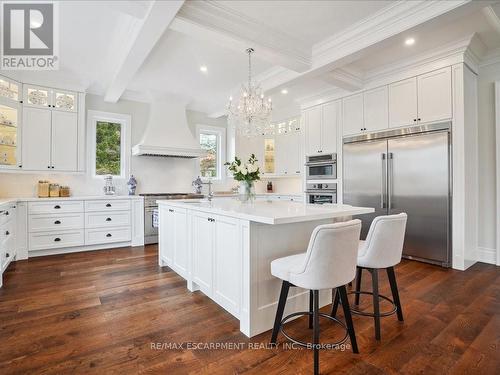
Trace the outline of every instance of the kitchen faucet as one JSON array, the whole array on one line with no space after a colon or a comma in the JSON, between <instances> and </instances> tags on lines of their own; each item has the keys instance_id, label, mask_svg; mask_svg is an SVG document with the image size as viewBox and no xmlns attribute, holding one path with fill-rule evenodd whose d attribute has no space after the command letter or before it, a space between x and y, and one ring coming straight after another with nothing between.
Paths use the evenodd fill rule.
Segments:
<instances>
[{"instance_id":1,"label":"kitchen faucet","mask_svg":"<svg viewBox=\"0 0 500 375\"><path fill-rule=\"evenodd\" d=\"M208 185L208 193L207 198L209 202L212 201L213 196L212 187L212 183L211 179L208 179L208 182L204 182L201 184Z\"/></svg>"}]
</instances>

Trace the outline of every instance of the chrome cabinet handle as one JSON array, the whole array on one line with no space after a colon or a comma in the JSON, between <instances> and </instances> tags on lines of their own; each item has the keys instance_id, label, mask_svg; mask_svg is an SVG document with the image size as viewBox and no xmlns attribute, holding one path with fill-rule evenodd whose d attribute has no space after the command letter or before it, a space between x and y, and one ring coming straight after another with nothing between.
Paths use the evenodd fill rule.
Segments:
<instances>
[{"instance_id":1,"label":"chrome cabinet handle","mask_svg":"<svg viewBox=\"0 0 500 375\"><path fill-rule=\"evenodd\" d=\"M380 204L380 208L386 208L385 200L386 194L386 188L387 168L387 162L386 153L382 153L381 156L382 166L381 183Z\"/></svg>"},{"instance_id":2,"label":"chrome cabinet handle","mask_svg":"<svg viewBox=\"0 0 500 375\"><path fill-rule=\"evenodd\" d=\"M392 203L393 185L392 187L393 181L393 161L394 157L392 152L388 154L388 171L387 175L388 193L388 209L391 210L392 208Z\"/></svg>"}]
</instances>

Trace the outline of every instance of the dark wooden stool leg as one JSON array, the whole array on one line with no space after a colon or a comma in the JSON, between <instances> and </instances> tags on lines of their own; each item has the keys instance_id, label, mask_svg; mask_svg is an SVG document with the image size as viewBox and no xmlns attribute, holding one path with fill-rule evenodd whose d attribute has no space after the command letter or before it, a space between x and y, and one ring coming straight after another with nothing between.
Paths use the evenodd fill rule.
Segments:
<instances>
[{"instance_id":1,"label":"dark wooden stool leg","mask_svg":"<svg viewBox=\"0 0 500 375\"><path fill-rule=\"evenodd\" d=\"M355 292L356 290L355 297L355 305L359 305L360 294L359 294L361 286L362 270L362 268L358 267L357 266L356 273L356 278L355 283L356 281Z\"/></svg>"},{"instance_id":2,"label":"dark wooden stool leg","mask_svg":"<svg viewBox=\"0 0 500 375\"><path fill-rule=\"evenodd\" d=\"M314 349L313 347L314 365L314 374L317 375L319 374L319 338L320 334L319 319L319 291L314 289L314 308L313 315L314 315L313 341Z\"/></svg>"},{"instance_id":3,"label":"dark wooden stool leg","mask_svg":"<svg viewBox=\"0 0 500 375\"><path fill-rule=\"evenodd\" d=\"M283 281L279 300L272 333L271 342L272 344L276 344L278 334L280 329L281 321L282 320L285 307L289 289L290 287L290 283L286 281Z\"/></svg>"},{"instance_id":4,"label":"dark wooden stool leg","mask_svg":"<svg viewBox=\"0 0 500 375\"><path fill-rule=\"evenodd\" d=\"M339 301L339 297L340 299L338 288L334 288L336 289L332 290L333 296L334 296L332 305L331 316L335 318L338 309Z\"/></svg>"},{"instance_id":5,"label":"dark wooden stool leg","mask_svg":"<svg viewBox=\"0 0 500 375\"><path fill-rule=\"evenodd\" d=\"M397 316L399 321L403 321L403 314L399 297L398 289L395 275L394 268L390 267L386 269L392 293L393 299L397 309Z\"/></svg>"},{"instance_id":6,"label":"dark wooden stool leg","mask_svg":"<svg viewBox=\"0 0 500 375\"><path fill-rule=\"evenodd\" d=\"M309 292L309 329L312 329L313 327L313 292L311 289Z\"/></svg>"},{"instance_id":7,"label":"dark wooden stool leg","mask_svg":"<svg viewBox=\"0 0 500 375\"><path fill-rule=\"evenodd\" d=\"M351 341L352 349L353 353L359 353L359 352L355 335L355 332L352 319L348 298L346 289L345 285L337 288L338 294L340 294L340 298L342 303L343 310L346 322L348 333Z\"/></svg>"},{"instance_id":8,"label":"dark wooden stool leg","mask_svg":"<svg viewBox=\"0 0 500 375\"><path fill-rule=\"evenodd\" d=\"M375 327L375 336L376 340L380 340L380 315L379 300L378 277L378 271L377 269L373 269L370 271L372 276L373 294L374 319Z\"/></svg>"}]
</instances>

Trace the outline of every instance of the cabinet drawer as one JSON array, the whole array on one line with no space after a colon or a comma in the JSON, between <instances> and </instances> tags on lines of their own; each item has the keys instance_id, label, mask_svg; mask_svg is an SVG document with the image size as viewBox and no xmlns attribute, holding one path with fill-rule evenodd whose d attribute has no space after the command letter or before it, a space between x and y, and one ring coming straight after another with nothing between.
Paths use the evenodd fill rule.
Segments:
<instances>
[{"instance_id":1,"label":"cabinet drawer","mask_svg":"<svg viewBox=\"0 0 500 375\"><path fill-rule=\"evenodd\" d=\"M85 201L85 212L96 211L107 211L126 210L130 210L131 208L130 200L96 200L92 201Z\"/></svg>"},{"instance_id":2,"label":"cabinet drawer","mask_svg":"<svg viewBox=\"0 0 500 375\"><path fill-rule=\"evenodd\" d=\"M124 227L122 228L98 229L87 229L85 232L85 241L86 245L98 244L107 243L118 242L131 241L131 231L130 227Z\"/></svg>"},{"instance_id":3,"label":"cabinet drawer","mask_svg":"<svg viewBox=\"0 0 500 375\"><path fill-rule=\"evenodd\" d=\"M28 202L28 214L45 214L68 213L72 213L83 212L83 201L49 201L45 202Z\"/></svg>"},{"instance_id":4,"label":"cabinet drawer","mask_svg":"<svg viewBox=\"0 0 500 375\"><path fill-rule=\"evenodd\" d=\"M3 258L2 259L3 262L10 262L15 255L16 253L16 243L15 238L12 234L11 236L7 238L2 242L0 242L0 254L1 252Z\"/></svg>"},{"instance_id":5,"label":"cabinet drawer","mask_svg":"<svg viewBox=\"0 0 500 375\"><path fill-rule=\"evenodd\" d=\"M15 220L11 220L1 226L0 227L0 246L2 246L2 242L3 243L8 240L15 237L15 232L16 222Z\"/></svg>"},{"instance_id":6,"label":"cabinet drawer","mask_svg":"<svg viewBox=\"0 0 500 375\"><path fill-rule=\"evenodd\" d=\"M0 226L5 225L7 222L14 221L15 215L15 210L16 210L13 206L7 205L0 208Z\"/></svg>"},{"instance_id":7,"label":"cabinet drawer","mask_svg":"<svg viewBox=\"0 0 500 375\"><path fill-rule=\"evenodd\" d=\"M130 211L114 211L110 212L91 212L85 214L85 228L100 228L107 227L126 226L130 226L131 222Z\"/></svg>"},{"instance_id":8,"label":"cabinet drawer","mask_svg":"<svg viewBox=\"0 0 500 375\"><path fill-rule=\"evenodd\" d=\"M82 246L84 243L84 230L76 230L72 231L58 231L35 233L29 233L29 246L30 250L37 250L57 248L77 246Z\"/></svg>"},{"instance_id":9,"label":"cabinet drawer","mask_svg":"<svg viewBox=\"0 0 500 375\"><path fill-rule=\"evenodd\" d=\"M29 232L52 231L70 230L79 229L83 229L84 225L84 213L66 213L64 214L38 215L29 215L28 224Z\"/></svg>"}]
</instances>

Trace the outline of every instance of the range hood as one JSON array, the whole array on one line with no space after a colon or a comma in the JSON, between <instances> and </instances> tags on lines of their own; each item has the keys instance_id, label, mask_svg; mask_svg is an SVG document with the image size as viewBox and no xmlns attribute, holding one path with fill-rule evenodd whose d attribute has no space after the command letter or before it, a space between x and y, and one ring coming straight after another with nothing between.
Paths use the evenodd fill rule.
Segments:
<instances>
[{"instance_id":1,"label":"range hood","mask_svg":"<svg viewBox=\"0 0 500 375\"><path fill-rule=\"evenodd\" d=\"M174 98L168 97L162 97L160 98L154 98L151 103L149 121L146 127L143 139L136 145L132 147L132 155L139 156L155 156L164 157L195 158L200 157L205 155L198 142L190 130L187 122L185 105Z\"/></svg>"}]
</instances>

